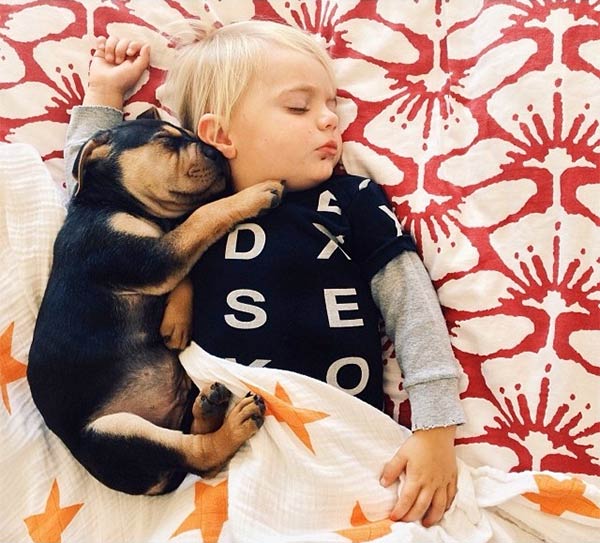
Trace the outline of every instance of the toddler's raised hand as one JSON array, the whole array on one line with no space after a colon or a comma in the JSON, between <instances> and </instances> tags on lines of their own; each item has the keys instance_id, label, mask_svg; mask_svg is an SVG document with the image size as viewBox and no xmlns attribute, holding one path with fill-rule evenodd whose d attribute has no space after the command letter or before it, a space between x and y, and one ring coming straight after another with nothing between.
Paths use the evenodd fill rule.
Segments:
<instances>
[{"instance_id":1,"label":"toddler's raised hand","mask_svg":"<svg viewBox=\"0 0 600 543\"><path fill-rule=\"evenodd\" d=\"M126 92L136 84L149 64L150 56L150 46L136 41L111 36L98 38L97 47L90 64L88 86L83 102L84 105L106 105L121 109L123 105L123 98Z\"/></svg>"}]
</instances>

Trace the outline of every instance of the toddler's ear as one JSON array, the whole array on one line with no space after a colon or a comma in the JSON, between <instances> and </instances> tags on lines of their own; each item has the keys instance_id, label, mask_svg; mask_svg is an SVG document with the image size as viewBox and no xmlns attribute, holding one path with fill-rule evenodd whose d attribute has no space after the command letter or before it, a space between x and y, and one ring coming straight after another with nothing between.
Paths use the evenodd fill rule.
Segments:
<instances>
[{"instance_id":1,"label":"toddler's ear","mask_svg":"<svg viewBox=\"0 0 600 543\"><path fill-rule=\"evenodd\" d=\"M207 113L202 115L198 123L197 132L198 137L205 143L214 147L220 151L226 159L233 159L236 155L236 148L226 132L222 127L218 116L211 113Z\"/></svg>"}]
</instances>

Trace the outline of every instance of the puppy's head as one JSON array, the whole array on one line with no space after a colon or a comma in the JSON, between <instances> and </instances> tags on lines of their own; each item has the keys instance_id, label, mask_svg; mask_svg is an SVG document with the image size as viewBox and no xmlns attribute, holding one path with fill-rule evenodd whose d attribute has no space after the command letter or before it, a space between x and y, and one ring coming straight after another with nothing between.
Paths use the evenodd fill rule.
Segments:
<instances>
[{"instance_id":1,"label":"puppy's head","mask_svg":"<svg viewBox=\"0 0 600 543\"><path fill-rule=\"evenodd\" d=\"M226 188L226 161L218 151L202 142L192 133L165 121L154 119L140 119L125 122L109 130L99 132L87 141L80 150L73 168L73 175L79 183L76 198L90 197L118 203L124 199L133 198L150 214L160 218L176 218L221 194Z\"/></svg>"}]
</instances>

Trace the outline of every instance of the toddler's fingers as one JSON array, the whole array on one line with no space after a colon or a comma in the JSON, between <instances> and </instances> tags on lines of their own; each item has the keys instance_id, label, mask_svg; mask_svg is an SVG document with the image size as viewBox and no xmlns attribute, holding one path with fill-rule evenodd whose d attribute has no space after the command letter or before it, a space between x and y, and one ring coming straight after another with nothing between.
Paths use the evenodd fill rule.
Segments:
<instances>
[{"instance_id":1,"label":"toddler's fingers","mask_svg":"<svg viewBox=\"0 0 600 543\"><path fill-rule=\"evenodd\" d=\"M104 57L107 62L114 62L115 58L115 48L118 42L119 42L119 38L115 36L110 36L105 40L104 51Z\"/></svg>"},{"instance_id":2,"label":"toddler's fingers","mask_svg":"<svg viewBox=\"0 0 600 543\"><path fill-rule=\"evenodd\" d=\"M133 63L134 65L139 67L140 71L148 67L150 60L150 47L147 43L141 47L138 55L134 58Z\"/></svg>"},{"instance_id":3,"label":"toddler's fingers","mask_svg":"<svg viewBox=\"0 0 600 543\"><path fill-rule=\"evenodd\" d=\"M115 64L121 64L125 60L126 56L126 52L130 44L130 40L126 39L120 39L117 43L115 47Z\"/></svg>"},{"instance_id":4,"label":"toddler's fingers","mask_svg":"<svg viewBox=\"0 0 600 543\"><path fill-rule=\"evenodd\" d=\"M418 496L416 497L407 513L403 515L394 517L393 515L391 520L400 520L406 522L410 522L422 519L426 514L432 504L433 494L430 489L422 488L418 492ZM437 512L440 506L436 506L434 514L436 519L438 514L439 513L440 519L443 512L443 508L441 513ZM393 513L399 514L399 511L394 510ZM396 509L401 509L397 504Z\"/></svg>"},{"instance_id":5,"label":"toddler's fingers","mask_svg":"<svg viewBox=\"0 0 600 543\"><path fill-rule=\"evenodd\" d=\"M138 54L141 49L143 45L142 43L135 41L130 41L126 50L126 53L127 57L131 57Z\"/></svg>"},{"instance_id":6,"label":"toddler's fingers","mask_svg":"<svg viewBox=\"0 0 600 543\"><path fill-rule=\"evenodd\" d=\"M400 453L396 453L396 455L389 461L385 465L380 480L380 484L386 488L399 479L401 473L405 471L408 459Z\"/></svg>"},{"instance_id":7,"label":"toddler's fingers","mask_svg":"<svg viewBox=\"0 0 600 543\"><path fill-rule=\"evenodd\" d=\"M444 512L448 509L446 489L438 489L432 498L430 506L422 520L422 525L426 528L438 523L442 519Z\"/></svg>"},{"instance_id":8,"label":"toddler's fingers","mask_svg":"<svg viewBox=\"0 0 600 543\"><path fill-rule=\"evenodd\" d=\"M105 54L105 51L106 37L98 37L96 40L96 45L92 55L95 57L104 58Z\"/></svg>"},{"instance_id":9,"label":"toddler's fingers","mask_svg":"<svg viewBox=\"0 0 600 543\"><path fill-rule=\"evenodd\" d=\"M421 488L419 485L412 483L406 483L402 489L398 500L390 514L390 519L393 521L405 520L405 516L411 511L413 510L421 492ZM425 507L423 514L427 508Z\"/></svg>"},{"instance_id":10,"label":"toddler's fingers","mask_svg":"<svg viewBox=\"0 0 600 543\"><path fill-rule=\"evenodd\" d=\"M456 496L457 490L457 484L455 480L448 485L447 490L447 507L446 505L447 510L449 509L453 502Z\"/></svg>"}]
</instances>

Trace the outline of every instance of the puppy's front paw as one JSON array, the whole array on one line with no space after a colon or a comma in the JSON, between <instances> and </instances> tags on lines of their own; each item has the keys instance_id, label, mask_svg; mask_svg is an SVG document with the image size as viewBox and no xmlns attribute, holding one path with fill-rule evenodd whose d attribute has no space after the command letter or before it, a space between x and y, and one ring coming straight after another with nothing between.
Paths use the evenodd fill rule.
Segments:
<instances>
[{"instance_id":1,"label":"puppy's front paw","mask_svg":"<svg viewBox=\"0 0 600 543\"><path fill-rule=\"evenodd\" d=\"M262 184L264 185L263 190L269 195L267 199L267 208L263 208L259 213L260 214L267 212L269 210L279 206L283 198L286 188L286 180L280 181L268 181Z\"/></svg>"},{"instance_id":2,"label":"puppy's front paw","mask_svg":"<svg viewBox=\"0 0 600 543\"><path fill-rule=\"evenodd\" d=\"M168 295L160 328L160 333L167 347L174 350L183 350L190 344L193 315L193 290L190 279L186 277Z\"/></svg>"},{"instance_id":3,"label":"puppy's front paw","mask_svg":"<svg viewBox=\"0 0 600 543\"><path fill-rule=\"evenodd\" d=\"M165 318L161 324L160 333L167 348L171 350L182 351L190 344L191 330L191 323L187 322L170 322Z\"/></svg>"},{"instance_id":4,"label":"puppy's front paw","mask_svg":"<svg viewBox=\"0 0 600 543\"><path fill-rule=\"evenodd\" d=\"M266 181L245 189L238 193L241 207L241 219L243 220L263 214L276 207L281 203L285 189L285 181Z\"/></svg>"}]
</instances>

